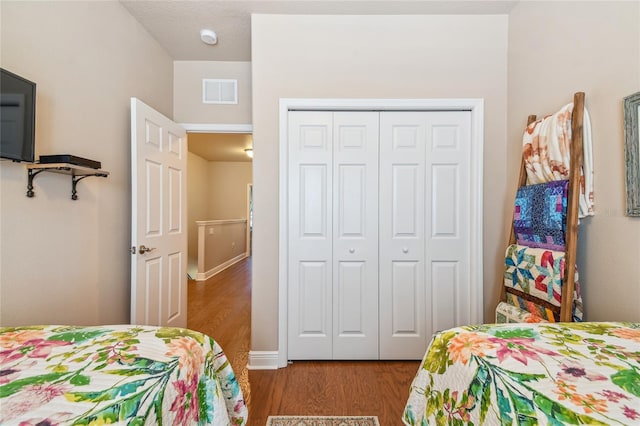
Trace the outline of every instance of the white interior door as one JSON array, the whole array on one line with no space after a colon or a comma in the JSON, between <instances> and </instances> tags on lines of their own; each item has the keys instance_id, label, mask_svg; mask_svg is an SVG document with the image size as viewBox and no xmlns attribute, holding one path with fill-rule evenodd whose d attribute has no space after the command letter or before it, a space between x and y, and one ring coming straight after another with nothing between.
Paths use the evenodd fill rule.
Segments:
<instances>
[{"instance_id":1,"label":"white interior door","mask_svg":"<svg viewBox=\"0 0 640 426\"><path fill-rule=\"evenodd\" d=\"M382 112L380 120L380 280L380 354L382 359L417 359L422 356L426 347L428 330L425 324L425 217L425 183L426 133L425 112Z\"/></svg>"},{"instance_id":2,"label":"white interior door","mask_svg":"<svg viewBox=\"0 0 640 426\"><path fill-rule=\"evenodd\" d=\"M378 112L307 112L295 111L289 113L289 218L290 253L289 272L289 358L294 359L378 359L378 225L377 210L378 188Z\"/></svg>"},{"instance_id":3,"label":"white interior door","mask_svg":"<svg viewBox=\"0 0 640 426\"><path fill-rule=\"evenodd\" d=\"M379 125L377 112L361 112L334 112L333 117L334 146L333 153L333 352L333 359L378 359L378 145Z\"/></svg>"},{"instance_id":4,"label":"white interior door","mask_svg":"<svg viewBox=\"0 0 640 426\"><path fill-rule=\"evenodd\" d=\"M420 359L431 336L436 331L472 322L471 237L471 111L289 111L288 116L288 291L288 359Z\"/></svg>"},{"instance_id":5,"label":"white interior door","mask_svg":"<svg viewBox=\"0 0 640 426\"><path fill-rule=\"evenodd\" d=\"M184 129L136 98L131 98L131 128L132 160L131 166L132 188L131 322L137 324L187 327L187 274L186 175L187 154L186 133Z\"/></svg>"},{"instance_id":6,"label":"white interior door","mask_svg":"<svg viewBox=\"0 0 640 426\"><path fill-rule=\"evenodd\" d=\"M333 138L331 112L297 111L290 112L288 133L289 175L288 190L289 198L288 249L288 274L289 280L288 303L288 359L332 359L333 344L332 313L333 293L332 286L333 268L332 255L333 217L331 213L333 209L331 191L333 184L332 164Z\"/></svg>"},{"instance_id":7,"label":"white interior door","mask_svg":"<svg viewBox=\"0 0 640 426\"><path fill-rule=\"evenodd\" d=\"M433 332L472 322L471 277L471 174L471 111L424 112L381 112L380 241L380 359L420 359Z\"/></svg>"},{"instance_id":8,"label":"white interior door","mask_svg":"<svg viewBox=\"0 0 640 426\"><path fill-rule=\"evenodd\" d=\"M471 276L471 163L471 111L442 111L429 113L425 121L427 131L426 136L426 144L429 150L427 157L428 171L426 175L426 198L429 204L426 214L426 257L427 321L429 335L441 330L472 323Z\"/></svg>"}]
</instances>

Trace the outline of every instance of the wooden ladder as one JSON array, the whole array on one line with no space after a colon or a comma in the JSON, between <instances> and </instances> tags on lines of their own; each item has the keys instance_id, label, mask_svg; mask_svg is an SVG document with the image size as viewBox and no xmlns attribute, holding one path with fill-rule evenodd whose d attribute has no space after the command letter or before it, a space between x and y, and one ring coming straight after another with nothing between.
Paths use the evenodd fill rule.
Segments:
<instances>
[{"instance_id":1,"label":"wooden ladder","mask_svg":"<svg viewBox=\"0 0 640 426\"><path fill-rule=\"evenodd\" d=\"M506 301L506 292L511 293L540 305L554 312L555 316L561 322L571 322L573 305L575 276L576 272L576 260L578 229L578 219L581 171L583 160L583 125L585 98L585 92L576 92L574 96L572 117L571 124L572 136L570 148L570 162L565 240L565 268L562 283L561 306L558 307L546 301L511 288L504 287L503 278L500 283L501 287L500 301ZM517 189L527 184L527 176L524 158L522 158ZM516 244L516 236L512 222L511 231L508 245ZM529 115L527 122L527 126L537 120L536 115Z\"/></svg>"}]
</instances>

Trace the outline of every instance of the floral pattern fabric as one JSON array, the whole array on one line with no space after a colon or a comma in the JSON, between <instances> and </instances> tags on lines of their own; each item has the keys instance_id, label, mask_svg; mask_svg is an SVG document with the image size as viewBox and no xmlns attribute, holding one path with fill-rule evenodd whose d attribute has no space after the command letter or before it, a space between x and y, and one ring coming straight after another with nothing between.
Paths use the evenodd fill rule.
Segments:
<instances>
[{"instance_id":1,"label":"floral pattern fabric","mask_svg":"<svg viewBox=\"0 0 640 426\"><path fill-rule=\"evenodd\" d=\"M460 327L439 332L433 338L411 386L411 392L404 411L403 420L406 425L568 425L572 424L607 425L640 425L640 323L537 323L533 324L494 324Z\"/></svg>"},{"instance_id":2,"label":"floral pattern fabric","mask_svg":"<svg viewBox=\"0 0 640 426\"><path fill-rule=\"evenodd\" d=\"M560 180L567 180L569 176L571 155L570 146L572 139L571 121L573 110L573 103L569 103L554 114L547 116L528 125L523 135L523 157L529 185ZM594 196L593 147L590 118L589 113L585 107L583 115L583 160L580 172L580 188L578 217L581 218L594 215Z\"/></svg>"},{"instance_id":3,"label":"floral pattern fabric","mask_svg":"<svg viewBox=\"0 0 640 426\"><path fill-rule=\"evenodd\" d=\"M96 327L46 326L0 328L0 423L4 425L91 425L106 424L149 425L246 425L247 409L235 375L220 346L210 337L188 329L117 325Z\"/></svg>"}]
</instances>

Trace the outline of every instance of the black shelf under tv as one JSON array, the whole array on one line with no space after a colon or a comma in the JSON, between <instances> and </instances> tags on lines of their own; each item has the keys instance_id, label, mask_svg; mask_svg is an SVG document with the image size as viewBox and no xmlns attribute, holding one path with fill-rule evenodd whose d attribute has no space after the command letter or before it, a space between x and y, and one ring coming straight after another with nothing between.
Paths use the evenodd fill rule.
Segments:
<instances>
[{"instance_id":1,"label":"black shelf under tv","mask_svg":"<svg viewBox=\"0 0 640 426\"><path fill-rule=\"evenodd\" d=\"M33 189L33 181L36 176L43 172L50 172L68 175L71 176L72 187L71 198L73 201L78 199L76 187L78 182L83 179L91 176L102 177L107 177L109 172L102 170L89 167L85 167L67 163L45 163L43 164L30 164L26 165L28 174L27 197L31 198L35 196Z\"/></svg>"}]
</instances>

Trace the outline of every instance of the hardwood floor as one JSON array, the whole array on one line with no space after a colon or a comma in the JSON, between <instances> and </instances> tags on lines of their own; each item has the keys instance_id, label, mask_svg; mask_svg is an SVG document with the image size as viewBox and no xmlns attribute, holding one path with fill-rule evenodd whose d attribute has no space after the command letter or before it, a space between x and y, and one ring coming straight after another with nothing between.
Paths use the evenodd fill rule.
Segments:
<instances>
[{"instance_id":1,"label":"hardwood floor","mask_svg":"<svg viewBox=\"0 0 640 426\"><path fill-rule=\"evenodd\" d=\"M269 415L377 415L382 426L402 425L401 418L411 382L419 366L419 361L295 361L285 369L252 371L246 369L250 347L251 281L251 259L246 259L203 282L189 281L188 327L212 336L222 347L237 375L249 409L249 426L264 426Z\"/></svg>"}]
</instances>

